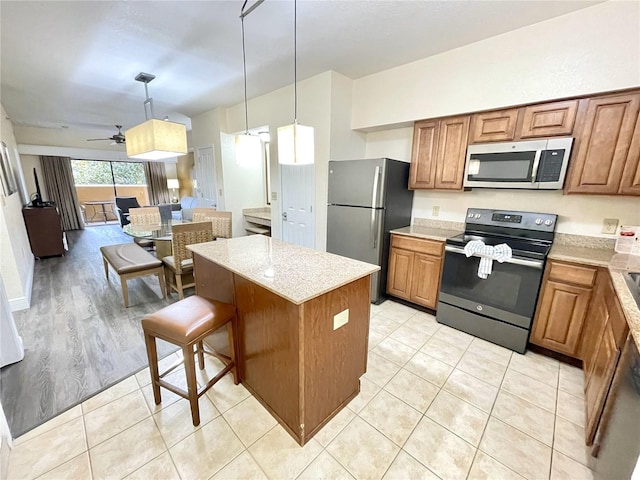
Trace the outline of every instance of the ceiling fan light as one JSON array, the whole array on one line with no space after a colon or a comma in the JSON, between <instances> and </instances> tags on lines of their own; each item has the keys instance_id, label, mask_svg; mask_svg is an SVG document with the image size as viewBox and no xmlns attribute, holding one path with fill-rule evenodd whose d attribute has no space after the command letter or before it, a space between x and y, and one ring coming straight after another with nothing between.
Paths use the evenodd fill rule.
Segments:
<instances>
[{"instance_id":1,"label":"ceiling fan light","mask_svg":"<svg viewBox=\"0 0 640 480\"><path fill-rule=\"evenodd\" d=\"M129 129L125 132L127 157L145 160L160 160L187 154L186 126L182 124L154 119L150 119L136 126Z\"/></svg>"},{"instance_id":2,"label":"ceiling fan light","mask_svg":"<svg viewBox=\"0 0 640 480\"><path fill-rule=\"evenodd\" d=\"M243 167L250 167L259 164L262 157L262 151L261 153L262 143L259 136L247 134L239 134L235 136L235 146L236 164Z\"/></svg>"},{"instance_id":3,"label":"ceiling fan light","mask_svg":"<svg viewBox=\"0 0 640 480\"><path fill-rule=\"evenodd\" d=\"M278 160L279 164L288 165L306 165L314 163L314 127L301 125L297 123L293 124L278 128L277 132L278 152Z\"/></svg>"}]
</instances>

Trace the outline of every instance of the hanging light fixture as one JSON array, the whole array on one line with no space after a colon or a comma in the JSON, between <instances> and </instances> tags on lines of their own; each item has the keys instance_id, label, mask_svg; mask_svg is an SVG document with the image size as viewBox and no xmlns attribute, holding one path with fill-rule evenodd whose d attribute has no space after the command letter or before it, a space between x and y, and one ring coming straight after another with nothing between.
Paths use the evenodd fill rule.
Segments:
<instances>
[{"instance_id":1,"label":"hanging light fixture","mask_svg":"<svg viewBox=\"0 0 640 480\"><path fill-rule=\"evenodd\" d=\"M235 136L235 147L236 163L240 166L251 166L259 163L261 158L261 149L262 145L260 137L249 133L248 124L248 111L247 88L245 36L244 23L244 18L264 0L257 1L246 13L245 9L248 0L245 0L240 15L242 30L243 75L244 81L244 96L245 118L245 130L244 134L239 134Z\"/></svg>"},{"instance_id":2,"label":"hanging light fixture","mask_svg":"<svg viewBox=\"0 0 640 480\"><path fill-rule=\"evenodd\" d=\"M297 120L297 0L294 0L294 119L293 124L278 128L277 132L278 150L278 161L280 164L293 165L304 165L314 163L314 131L313 127L300 125Z\"/></svg>"},{"instance_id":3,"label":"hanging light fixture","mask_svg":"<svg viewBox=\"0 0 640 480\"><path fill-rule=\"evenodd\" d=\"M141 72L134 79L144 83L146 98L144 104L146 121L125 131L127 157L146 160L161 160L187 154L187 148L186 129L185 125L164 120L158 120L154 118L153 99L148 96L148 83L155 79L154 75Z\"/></svg>"}]
</instances>

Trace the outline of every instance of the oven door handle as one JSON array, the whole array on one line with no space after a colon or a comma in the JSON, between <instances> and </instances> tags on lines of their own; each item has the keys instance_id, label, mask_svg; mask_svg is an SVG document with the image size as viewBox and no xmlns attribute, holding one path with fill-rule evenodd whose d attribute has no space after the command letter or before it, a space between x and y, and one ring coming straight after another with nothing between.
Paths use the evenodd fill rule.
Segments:
<instances>
[{"instance_id":1,"label":"oven door handle","mask_svg":"<svg viewBox=\"0 0 640 480\"><path fill-rule=\"evenodd\" d=\"M542 269L544 264L544 260L535 260L523 259L516 257L512 257L504 261L503 263L508 263L538 269ZM464 248L459 247L450 245L445 245L445 251L458 254L465 254Z\"/></svg>"}]
</instances>

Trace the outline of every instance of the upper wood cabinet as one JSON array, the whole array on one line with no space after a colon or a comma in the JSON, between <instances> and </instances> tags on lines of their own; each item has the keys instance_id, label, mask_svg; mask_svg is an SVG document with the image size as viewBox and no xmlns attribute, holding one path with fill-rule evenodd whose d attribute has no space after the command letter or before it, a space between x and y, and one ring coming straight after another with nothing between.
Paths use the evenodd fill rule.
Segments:
<instances>
[{"instance_id":1,"label":"upper wood cabinet","mask_svg":"<svg viewBox=\"0 0 640 480\"><path fill-rule=\"evenodd\" d=\"M634 153L630 148L634 139L634 149L639 150L637 146L639 130L636 126L640 104L640 93L604 96L581 100L585 110L584 117L577 127L576 139L568 176L566 191L570 193L614 194L619 193L640 193L640 187L638 187L637 156L633 158ZM622 185L623 171L626 184ZM629 160L629 167L625 166Z\"/></svg>"},{"instance_id":2,"label":"upper wood cabinet","mask_svg":"<svg viewBox=\"0 0 640 480\"><path fill-rule=\"evenodd\" d=\"M630 92L549 102L459 116L424 120L415 123L409 188L462 190L467 145L479 143L503 142L563 136L575 137L563 193L640 195L640 90L636 89Z\"/></svg>"},{"instance_id":3,"label":"upper wood cabinet","mask_svg":"<svg viewBox=\"0 0 640 480\"><path fill-rule=\"evenodd\" d=\"M525 138L544 137L570 135L572 134L578 109L578 100L565 101L533 105L523 108L522 125L517 136L518 138Z\"/></svg>"},{"instance_id":4,"label":"upper wood cabinet","mask_svg":"<svg viewBox=\"0 0 640 480\"><path fill-rule=\"evenodd\" d=\"M469 144L478 143L504 141L514 141L519 108L510 109L474 114L472 118Z\"/></svg>"},{"instance_id":5,"label":"upper wood cabinet","mask_svg":"<svg viewBox=\"0 0 640 480\"><path fill-rule=\"evenodd\" d=\"M470 116L460 116L426 121L416 122L414 127L413 148L410 174L409 187L426 189L431 188L461 190L462 186L466 148L468 140L469 122Z\"/></svg>"},{"instance_id":6,"label":"upper wood cabinet","mask_svg":"<svg viewBox=\"0 0 640 480\"><path fill-rule=\"evenodd\" d=\"M436 161L437 149L439 121L426 120L428 121L415 122L414 129L412 155L409 184L409 188L435 188Z\"/></svg>"},{"instance_id":7,"label":"upper wood cabinet","mask_svg":"<svg viewBox=\"0 0 640 480\"><path fill-rule=\"evenodd\" d=\"M620 194L633 195L640 195L640 115L637 120L632 140L624 169L619 191Z\"/></svg>"}]
</instances>

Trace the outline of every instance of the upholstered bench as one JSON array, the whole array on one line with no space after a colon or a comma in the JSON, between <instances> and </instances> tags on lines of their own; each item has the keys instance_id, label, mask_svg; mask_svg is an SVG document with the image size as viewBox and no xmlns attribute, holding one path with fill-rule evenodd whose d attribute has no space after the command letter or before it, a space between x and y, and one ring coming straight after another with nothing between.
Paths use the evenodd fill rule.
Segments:
<instances>
[{"instance_id":1,"label":"upholstered bench","mask_svg":"<svg viewBox=\"0 0 640 480\"><path fill-rule=\"evenodd\" d=\"M108 265L110 265L120 278L125 307L129 306L128 298L127 279L149 275L157 275L158 277L163 298L166 297L166 293L164 275L162 261L155 257L138 245L134 243L100 246L103 260L106 278L109 279L109 272Z\"/></svg>"}]
</instances>

